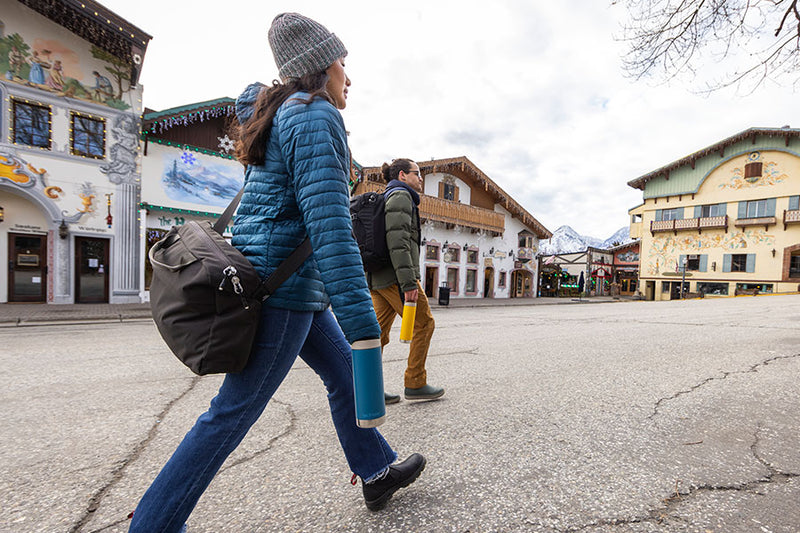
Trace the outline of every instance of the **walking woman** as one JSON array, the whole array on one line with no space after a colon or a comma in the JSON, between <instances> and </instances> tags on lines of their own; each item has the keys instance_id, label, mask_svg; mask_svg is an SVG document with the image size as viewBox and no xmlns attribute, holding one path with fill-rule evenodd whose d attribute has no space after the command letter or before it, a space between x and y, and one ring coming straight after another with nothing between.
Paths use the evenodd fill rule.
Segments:
<instances>
[{"instance_id":1,"label":"walking woman","mask_svg":"<svg viewBox=\"0 0 800 533\"><path fill-rule=\"evenodd\" d=\"M338 110L344 109L350 82L344 71L345 46L321 24L295 13L284 13L274 18L268 37L282 79L268 87L256 83L248 87L235 103L239 123L237 157L246 167L244 193L233 228L233 243L265 278L309 235L313 250L312 256L265 302L259 330L246 368L238 374L228 374L207 412L201 415L143 497L134 514L130 532L181 532L191 511L227 457L243 439L299 356L319 375L327 389L333 423L351 471L361 479L366 506L371 510L380 510L396 490L412 483L425 467L425 458L418 453L395 465L397 455L376 429L363 429L356 426L350 343L380 336L357 246L351 235L348 182L350 161L343 121Z\"/></svg>"}]
</instances>

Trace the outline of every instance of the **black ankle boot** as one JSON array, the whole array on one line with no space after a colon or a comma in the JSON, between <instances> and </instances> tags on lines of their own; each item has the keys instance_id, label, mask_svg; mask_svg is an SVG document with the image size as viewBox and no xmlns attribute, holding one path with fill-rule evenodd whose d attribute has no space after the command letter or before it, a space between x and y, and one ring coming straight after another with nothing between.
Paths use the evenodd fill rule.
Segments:
<instances>
[{"instance_id":1,"label":"black ankle boot","mask_svg":"<svg viewBox=\"0 0 800 533\"><path fill-rule=\"evenodd\" d=\"M401 488L406 487L415 481L426 466L426 459L420 454L414 453L404 461L394 465L390 465L388 473L383 478L368 484L362 484L363 492L367 508L372 511L377 511L383 508L395 492Z\"/></svg>"},{"instance_id":2,"label":"black ankle boot","mask_svg":"<svg viewBox=\"0 0 800 533\"><path fill-rule=\"evenodd\" d=\"M384 392L384 396L385 404L386 405L394 404L400 402L401 399L399 395L392 394Z\"/></svg>"}]
</instances>

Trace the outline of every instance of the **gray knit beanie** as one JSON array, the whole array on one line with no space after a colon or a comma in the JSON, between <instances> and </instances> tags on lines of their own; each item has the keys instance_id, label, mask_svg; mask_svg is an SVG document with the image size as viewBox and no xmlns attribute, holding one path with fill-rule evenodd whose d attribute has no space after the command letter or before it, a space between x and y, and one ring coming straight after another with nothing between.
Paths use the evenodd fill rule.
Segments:
<instances>
[{"instance_id":1,"label":"gray knit beanie","mask_svg":"<svg viewBox=\"0 0 800 533\"><path fill-rule=\"evenodd\" d=\"M347 51L340 39L320 24L313 20L296 13L284 13L275 17L268 33L268 39L282 80L301 77L308 74L324 71L338 59L347 55Z\"/></svg>"}]
</instances>

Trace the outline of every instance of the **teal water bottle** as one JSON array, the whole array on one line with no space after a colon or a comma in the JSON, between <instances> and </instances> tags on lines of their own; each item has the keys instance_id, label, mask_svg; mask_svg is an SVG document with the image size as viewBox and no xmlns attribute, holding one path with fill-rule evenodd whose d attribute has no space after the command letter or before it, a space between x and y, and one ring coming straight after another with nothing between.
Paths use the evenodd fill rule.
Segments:
<instances>
[{"instance_id":1,"label":"teal water bottle","mask_svg":"<svg viewBox=\"0 0 800 533\"><path fill-rule=\"evenodd\" d=\"M380 339L369 339L353 342L352 347L353 377L355 400L356 421L358 426L364 428L370 428L377 427L385 421L385 407L382 365L381 346Z\"/></svg>"}]
</instances>

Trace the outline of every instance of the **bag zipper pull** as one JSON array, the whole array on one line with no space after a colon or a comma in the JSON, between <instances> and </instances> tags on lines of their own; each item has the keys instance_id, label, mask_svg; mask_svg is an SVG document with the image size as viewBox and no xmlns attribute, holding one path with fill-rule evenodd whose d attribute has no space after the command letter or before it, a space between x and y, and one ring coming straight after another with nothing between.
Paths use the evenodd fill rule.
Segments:
<instances>
[{"instance_id":1,"label":"bag zipper pull","mask_svg":"<svg viewBox=\"0 0 800 533\"><path fill-rule=\"evenodd\" d=\"M240 280L238 276L234 274L235 275L231 276L231 280L235 294L242 294L244 290L240 282Z\"/></svg>"},{"instance_id":2,"label":"bag zipper pull","mask_svg":"<svg viewBox=\"0 0 800 533\"><path fill-rule=\"evenodd\" d=\"M231 280L233 287L235 293L239 295L243 306L246 310L250 308L249 304L246 298L245 298L243 286L241 284L240 279L236 273L234 268L234 275L231 276Z\"/></svg>"},{"instance_id":3,"label":"bag zipper pull","mask_svg":"<svg viewBox=\"0 0 800 533\"><path fill-rule=\"evenodd\" d=\"M223 278L220 283L218 288L219 292L224 290L225 283L227 279L232 277L238 274L236 268L230 265L223 270ZM238 283L238 277L237 280Z\"/></svg>"}]
</instances>

